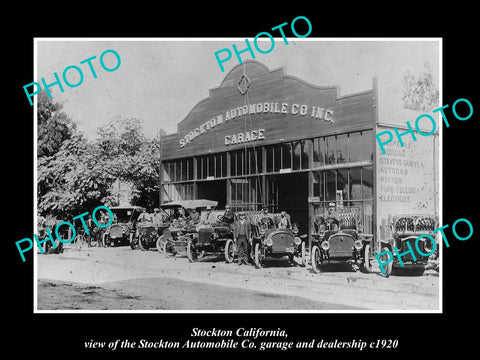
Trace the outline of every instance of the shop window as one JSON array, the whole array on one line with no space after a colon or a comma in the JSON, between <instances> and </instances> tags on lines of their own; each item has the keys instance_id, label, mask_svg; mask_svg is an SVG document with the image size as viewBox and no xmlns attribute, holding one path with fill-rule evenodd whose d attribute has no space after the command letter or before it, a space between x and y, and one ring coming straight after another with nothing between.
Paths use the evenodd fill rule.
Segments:
<instances>
[{"instance_id":1,"label":"shop window","mask_svg":"<svg viewBox=\"0 0 480 360\"><path fill-rule=\"evenodd\" d=\"M281 167L281 146L279 143L278 145L274 145L274 172L279 172L279 171Z\"/></svg>"},{"instance_id":2,"label":"shop window","mask_svg":"<svg viewBox=\"0 0 480 360\"><path fill-rule=\"evenodd\" d=\"M372 162L373 164L373 132L372 130L368 130L366 131L362 131L362 160L365 161Z\"/></svg>"},{"instance_id":3,"label":"shop window","mask_svg":"<svg viewBox=\"0 0 480 360\"><path fill-rule=\"evenodd\" d=\"M237 151L236 154L236 175L244 175L244 171L245 155L243 151Z\"/></svg>"},{"instance_id":4,"label":"shop window","mask_svg":"<svg viewBox=\"0 0 480 360\"><path fill-rule=\"evenodd\" d=\"M232 176L236 176L236 154L235 152L231 152L230 155L230 175Z\"/></svg>"},{"instance_id":5,"label":"shop window","mask_svg":"<svg viewBox=\"0 0 480 360\"><path fill-rule=\"evenodd\" d=\"M175 180L173 181L181 181L182 169L181 165L181 161L177 161L173 164L175 164Z\"/></svg>"},{"instance_id":6,"label":"shop window","mask_svg":"<svg viewBox=\"0 0 480 360\"><path fill-rule=\"evenodd\" d=\"M325 200L328 201L336 201L336 171L334 170L329 170L325 171L325 189L326 191L325 196Z\"/></svg>"},{"instance_id":7,"label":"shop window","mask_svg":"<svg viewBox=\"0 0 480 360\"><path fill-rule=\"evenodd\" d=\"M324 165L325 163L325 139L323 138L316 138L318 139L313 139L313 167L316 168Z\"/></svg>"},{"instance_id":8,"label":"shop window","mask_svg":"<svg viewBox=\"0 0 480 360\"><path fill-rule=\"evenodd\" d=\"M170 182L171 180L170 165L170 163L166 162L164 162L162 168L162 174L163 182Z\"/></svg>"},{"instance_id":9,"label":"shop window","mask_svg":"<svg viewBox=\"0 0 480 360\"><path fill-rule=\"evenodd\" d=\"M222 176L222 155L218 154L216 155L215 156L215 177L217 178L221 178Z\"/></svg>"},{"instance_id":10,"label":"shop window","mask_svg":"<svg viewBox=\"0 0 480 360\"><path fill-rule=\"evenodd\" d=\"M181 160L181 181L186 181L188 178L188 159L185 159Z\"/></svg>"},{"instance_id":11,"label":"shop window","mask_svg":"<svg viewBox=\"0 0 480 360\"><path fill-rule=\"evenodd\" d=\"M203 156L201 157L202 161L202 166L200 168L202 176L201 175L200 179L206 179L207 177L208 172L207 171L208 165L207 161L207 157L205 156Z\"/></svg>"},{"instance_id":12,"label":"shop window","mask_svg":"<svg viewBox=\"0 0 480 360\"><path fill-rule=\"evenodd\" d=\"M349 136L349 161L352 162L358 162L362 160L362 137L360 132L356 132L354 133L350 133Z\"/></svg>"},{"instance_id":13,"label":"shop window","mask_svg":"<svg viewBox=\"0 0 480 360\"><path fill-rule=\"evenodd\" d=\"M347 206L348 204L348 169L340 169L338 170L337 171L337 178L336 197L336 201L338 206Z\"/></svg>"},{"instance_id":14,"label":"shop window","mask_svg":"<svg viewBox=\"0 0 480 360\"><path fill-rule=\"evenodd\" d=\"M310 143L306 141L301 141L301 168L304 169L308 169L309 167L309 145Z\"/></svg>"},{"instance_id":15,"label":"shop window","mask_svg":"<svg viewBox=\"0 0 480 360\"><path fill-rule=\"evenodd\" d=\"M274 170L274 150L273 146L267 146L266 148L265 146L266 156L266 172L273 172Z\"/></svg>"},{"instance_id":16,"label":"shop window","mask_svg":"<svg viewBox=\"0 0 480 360\"><path fill-rule=\"evenodd\" d=\"M187 174L188 172L187 180L193 180L193 160L194 162L193 158L189 158L187 162Z\"/></svg>"},{"instance_id":17,"label":"shop window","mask_svg":"<svg viewBox=\"0 0 480 360\"><path fill-rule=\"evenodd\" d=\"M222 173L222 177L226 177L228 176L227 171L227 153L222 153L221 156L221 163Z\"/></svg>"},{"instance_id":18,"label":"shop window","mask_svg":"<svg viewBox=\"0 0 480 360\"><path fill-rule=\"evenodd\" d=\"M261 172L263 170L262 169L261 148L259 152L259 150L255 148L251 148L247 150L248 165L247 167L249 171L249 174L256 174Z\"/></svg>"},{"instance_id":19,"label":"shop window","mask_svg":"<svg viewBox=\"0 0 480 360\"><path fill-rule=\"evenodd\" d=\"M337 164L341 164L346 163L349 161L348 156L348 135L346 134L341 134L343 135L338 135L336 141L336 158Z\"/></svg>"},{"instance_id":20,"label":"shop window","mask_svg":"<svg viewBox=\"0 0 480 360\"><path fill-rule=\"evenodd\" d=\"M283 143L281 146L281 154L282 160L281 165L282 163L282 169L291 169L292 167L292 155L291 151L292 151L291 147L291 143Z\"/></svg>"},{"instance_id":21,"label":"shop window","mask_svg":"<svg viewBox=\"0 0 480 360\"><path fill-rule=\"evenodd\" d=\"M300 141L296 141L292 143L293 163L293 170L300 170L301 168L301 151L302 151L301 147L301 143Z\"/></svg>"},{"instance_id":22,"label":"shop window","mask_svg":"<svg viewBox=\"0 0 480 360\"><path fill-rule=\"evenodd\" d=\"M207 170L207 176L210 177L214 177L215 175L215 159L214 155L211 155L207 157L207 164L208 162Z\"/></svg>"},{"instance_id":23,"label":"shop window","mask_svg":"<svg viewBox=\"0 0 480 360\"><path fill-rule=\"evenodd\" d=\"M369 166L370 167L366 167L362 168L362 198L365 199L373 199L373 167Z\"/></svg>"},{"instance_id":24,"label":"shop window","mask_svg":"<svg viewBox=\"0 0 480 360\"><path fill-rule=\"evenodd\" d=\"M335 136L330 136L325 138L325 163L329 165L337 163L336 162L335 157L336 149L335 140Z\"/></svg>"},{"instance_id":25,"label":"shop window","mask_svg":"<svg viewBox=\"0 0 480 360\"><path fill-rule=\"evenodd\" d=\"M324 201L324 172L322 171L314 171L313 173L312 171L313 177L313 195L314 197L318 197L320 201Z\"/></svg>"},{"instance_id":26,"label":"shop window","mask_svg":"<svg viewBox=\"0 0 480 360\"><path fill-rule=\"evenodd\" d=\"M362 198L361 171L362 173L361 168L353 168L349 170L349 199L354 200L361 200Z\"/></svg>"}]
</instances>

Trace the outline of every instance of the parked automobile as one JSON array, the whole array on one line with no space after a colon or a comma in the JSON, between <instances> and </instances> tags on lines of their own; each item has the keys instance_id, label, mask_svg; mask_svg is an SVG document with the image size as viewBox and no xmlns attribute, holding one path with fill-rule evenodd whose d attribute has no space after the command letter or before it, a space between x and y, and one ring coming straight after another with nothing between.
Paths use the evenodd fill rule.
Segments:
<instances>
[{"instance_id":1,"label":"parked automobile","mask_svg":"<svg viewBox=\"0 0 480 360\"><path fill-rule=\"evenodd\" d=\"M234 255L232 251L233 247L233 232L232 225L223 218L224 210L213 210L206 213L197 227L198 236L192 238L187 247L187 255L190 261L193 262L207 254L212 255L224 255L227 262L232 262Z\"/></svg>"},{"instance_id":2,"label":"parked automobile","mask_svg":"<svg viewBox=\"0 0 480 360\"><path fill-rule=\"evenodd\" d=\"M217 206L218 202L204 199L190 200L176 201L163 204L160 207L167 215L166 219L169 225L158 239L156 245L158 250L169 256L180 255L186 255L193 261L203 256L202 251L195 249L194 240L198 238L198 234L197 227L200 223L201 219L201 213L208 211ZM193 218L194 209L198 214L198 218Z\"/></svg>"},{"instance_id":3,"label":"parked automobile","mask_svg":"<svg viewBox=\"0 0 480 360\"><path fill-rule=\"evenodd\" d=\"M155 224L152 222L147 221L137 223L137 228L135 236L136 242L140 248L145 251L149 250L151 248L156 248L156 244L158 239L164 232L169 226L169 224ZM132 250L135 245L131 243Z\"/></svg>"},{"instance_id":4,"label":"parked automobile","mask_svg":"<svg viewBox=\"0 0 480 360\"><path fill-rule=\"evenodd\" d=\"M312 234L312 243L311 258L312 268L315 273L319 273L323 271L323 265L328 264L349 263L355 271L360 267L366 272L371 272L371 262L373 258L372 246L373 234L364 234L358 231L358 222L356 214L352 213L341 214L336 218L326 218L320 217L322 221L318 228L318 232Z\"/></svg>"},{"instance_id":5,"label":"parked automobile","mask_svg":"<svg viewBox=\"0 0 480 360\"><path fill-rule=\"evenodd\" d=\"M136 224L139 216L145 209L138 206L122 206L120 207L109 207L114 216L113 223L108 228L104 229L102 236L102 245L106 247L111 246L126 245L130 244L133 248L132 244L135 240Z\"/></svg>"},{"instance_id":6,"label":"parked automobile","mask_svg":"<svg viewBox=\"0 0 480 360\"><path fill-rule=\"evenodd\" d=\"M432 231L438 227L438 218L434 215L403 214L394 216L390 225L392 236L385 241L381 241L381 252L390 251L393 255L393 261L384 266L385 276L390 276L394 268L407 268L422 275L428 265L430 256L426 256L419 253L414 245L417 238L422 235L428 235L435 239L435 235ZM433 245L428 238L424 237L418 241L418 248L422 253L427 254L432 251ZM395 246L400 254L409 250L407 243L408 242L414 253L415 261L411 253L404 254L401 258L403 265L402 267L396 253L393 248ZM390 255L386 254L381 256L381 260L385 263L388 259L382 257ZM434 259L437 255L434 253L431 257Z\"/></svg>"},{"instance_id":7,"label":"parked automobile","mask_svg":"<svg viewBox=\"0 0 480 360\"><path fill-rule=\"evenodd\" d=\"M291 228L280 229L276 227L273 217L263 217L252 227L253 235L253 239L251 249L251 256L254 262L256 268L260 268L263 264L265 258L272 258L279 259L284 257L288 257L289 262L293 264L295 256L300 258L301 265L305 267L306 261L306 245L305 243L307 235L298 236L298 225L294 223Z\"/></svg>"}]
</instances>

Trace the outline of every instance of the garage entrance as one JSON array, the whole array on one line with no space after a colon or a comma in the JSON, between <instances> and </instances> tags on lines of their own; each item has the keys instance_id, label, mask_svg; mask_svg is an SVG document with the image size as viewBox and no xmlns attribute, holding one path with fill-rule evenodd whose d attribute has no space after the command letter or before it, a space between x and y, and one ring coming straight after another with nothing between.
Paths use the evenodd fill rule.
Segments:
<instances>
[{"instance_id":1,"label":"garage entrance","mask_svg":"<svg viewBox=\"0 0 480 360\"><path fill-rule=\"evenodd\" d=\"M292 223L295 222L299 224L301 234L307 234L309 229L308 195L308 172L298 172L300 173L282 174L268 177L268 182L267 189L269 197L269 203L275 205L273 211L276 212L285 211L290 215Z\"/></svg>"},{"instance_id":2,"label":"garage entrance","mask_svg":"<svg viewBox=\"0 0 480 360\"><path fill-rule=\"evenodd\" d=\"M213 180L209 181L197 182L197 199L206 199L211 200L218 201L217 209L224 209L226 204L226 180Z\"/></svg>"}]
</instances>

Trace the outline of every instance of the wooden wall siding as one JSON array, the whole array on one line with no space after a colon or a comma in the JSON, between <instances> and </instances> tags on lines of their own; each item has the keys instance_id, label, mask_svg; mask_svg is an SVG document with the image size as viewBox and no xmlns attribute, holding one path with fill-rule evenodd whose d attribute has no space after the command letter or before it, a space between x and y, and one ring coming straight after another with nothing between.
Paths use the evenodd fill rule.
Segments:
<instances>
[{"instance_id":1,"label":"wooden wall siding","mask_svg":"<svg viewBox=\"0 0 480 360\"><path fill-rule=\"evenodd\" d=\"M258 129L265 129L265 139L256 142L256 147L286 140L331 134L348 131L354 131L373 127L373 90L337 98L337 86L318 87L296 78L283 75L283 69L269 71L263 64L250 60L246 65L246 73L250 80L248 94L249 104L266 103L288 103L288 113L256 113L245 116L238 116L213 128L198 136L181 148L178 141L197 127L220 114L225 115L226 111L245 105L246 97L239 92L237 85L243 71L243 65L238 65L227 75L220 87L210 91L210 97L198 103L177 127L178 133L165 136L162 140L162 159L169 159L237 149L253 145L248 143L225 146L225 136ZM320 106L334 111L334 123L311 117L312 106ZM306 116L290 114L292 104L309 105Z\"/></svg>"}]
</instances>

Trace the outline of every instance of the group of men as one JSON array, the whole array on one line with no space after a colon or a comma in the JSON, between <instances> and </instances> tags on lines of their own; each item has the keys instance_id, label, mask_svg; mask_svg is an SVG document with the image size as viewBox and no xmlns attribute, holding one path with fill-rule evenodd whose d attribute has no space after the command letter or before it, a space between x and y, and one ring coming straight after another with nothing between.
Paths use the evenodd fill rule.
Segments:
<instances>
[{"instance_id":1,"label":"group of men","mask_svg":"<svg viewBox=\"0 0 480 360\"><path fill-rule=\"evenodd\" d=\"M148 214L145 209L139 216L137 220L139 222L152 222L155 224L162 224L164 220L159 208L154 208L154 210L153 214Z\"/></svg>"}]
</instances>

